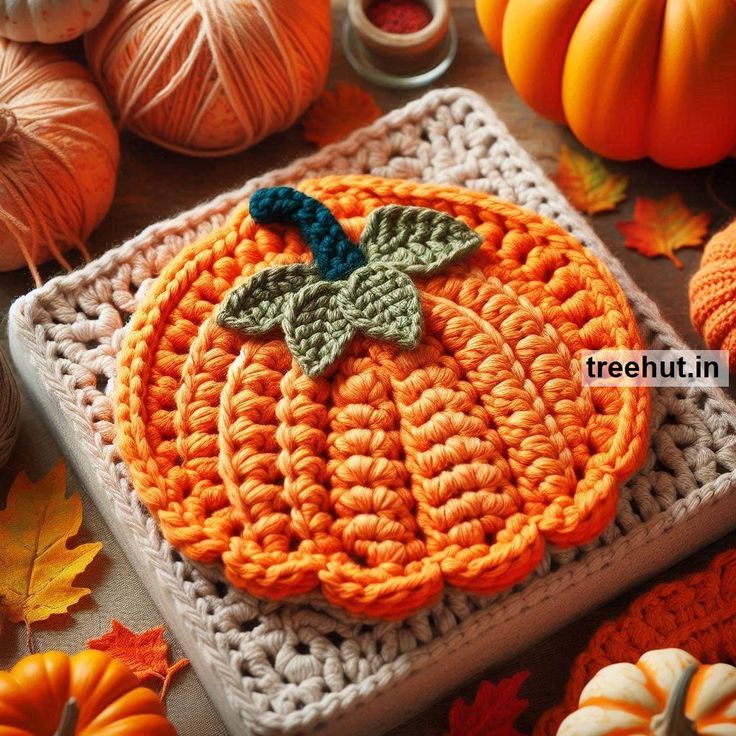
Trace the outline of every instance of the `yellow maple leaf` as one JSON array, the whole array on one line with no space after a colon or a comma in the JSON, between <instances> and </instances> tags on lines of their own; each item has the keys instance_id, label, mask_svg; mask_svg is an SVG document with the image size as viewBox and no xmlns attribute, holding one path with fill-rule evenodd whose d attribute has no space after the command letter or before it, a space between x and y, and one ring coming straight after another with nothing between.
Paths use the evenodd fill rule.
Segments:
<instances>
[{"instance_id":1,"label":"yellow maple leaf","mask_svg":"<svg viewBox=\"0 0 736 736\"><path fill-rule=\"evenodd\" d=\"M100 542L86 543L70 549L67 545L69 539L78 533L82 520L82 505L78 494L66 499L66 469L61 461L45 477L34 485L23 472L16 478L10 490L5 510L0 513L0 538L3 544L0 571L0 598L3 611L13 623L26 623L30 643L30 625L42 621L53 615L66 613L69 607L91 592L86 588L74 587L73 582L77 575L84 571L103 546Z\"/></svg>"},{"instance_id":2,"label":"yellow maple leaf","mask_svg":"<svg viewBox=\"0 0 736 736\"><path fill-rule=\"evenodd\" d=\"M325 91L310 108L303 118L303 136L306 141L314 143L321 147L344 138L353 131L374 121L381 115L381 111L373 97L359 86L339 82L333 90Z\"/></svg>"},{"instance_id":3,"label":"yellow maple leaf","mask_svg":"<svg viewBox=\"0 0 736 736\"><path fill-rule=\"evenodd\" d=\"M695 213L686 206L680 194L676 193L657 201L646 198L636 198L633 221L620 222L616 225L625 237L625 246L649 257L667 256L680 270L684 265L675 254L676 250L686 247L696 247L702 245L708 234L710 215L706 213Z\"/></svg>"},{"instance_id":4,"label":"yellow maple leaf","mask_svg":"<svg viewBox=\"0 0 736 736\"><path fill-rule=\"evenodd\" d=\"M626 198L629 180L626 175L611 173L605 166L600 158L588 158L563 146L560 155L558 172L553 178L559 187L577 209L591 215L597 213L616 209L617 205Z\"/></svg>"}]
</instances>

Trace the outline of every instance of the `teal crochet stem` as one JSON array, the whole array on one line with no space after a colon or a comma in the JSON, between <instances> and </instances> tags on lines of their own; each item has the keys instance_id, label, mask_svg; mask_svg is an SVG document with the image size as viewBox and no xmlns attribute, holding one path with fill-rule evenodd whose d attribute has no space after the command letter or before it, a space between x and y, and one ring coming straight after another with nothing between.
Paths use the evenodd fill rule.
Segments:
<instances>
[{"instance_id":1,"label":"teal crochet stem","mask_svg":"<svg viewBox=\"0 0 736 736\"><path fill-rule=\"evenodd\" d=\"M259 224L286 223L298 226L313 254L315 265L326 280L343 280L353 271L366 263L365 255L347 236L334 216L327 207L317 200L293 188L282 186L257 190L250 198L249 211L254 220Z\"/></svg>"}]
</instances>

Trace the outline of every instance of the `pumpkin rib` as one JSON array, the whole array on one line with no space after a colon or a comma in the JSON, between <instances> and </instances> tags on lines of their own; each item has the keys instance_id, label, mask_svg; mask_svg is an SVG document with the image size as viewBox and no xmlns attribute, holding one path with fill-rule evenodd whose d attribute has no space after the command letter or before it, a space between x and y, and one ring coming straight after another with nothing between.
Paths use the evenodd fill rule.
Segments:
<instances>
[{"instance_id":1,"label":"pumpkin rib","mask_svg":"<svg viewBox=\"0 0 736 736\"><path fill-rule=\"evenodd\" d=\"M159 727L166 727L165 733L172 733L171 724L163 717L163 707L160 699L153 691L143 686L130 689L117 698L97 713L91 721L83 725L79 736L83 736L87 733L91 736L98 736L105 733L112 728L122 729L135 723L137 719L145 718L146 734L152 736L149 730L154 723L150 716L157 716L161 717L155 725ZM130 733L130 731L122 731L122 733ZM141 731L131 731L136 734ZM158 729L155 734L161 733Z\"/></svg>"},{"instance_id":2,"label":"pumpkin rib","mask_svg":"<svg viewBox=\"0 0 736 736\"><path fill-rule=\"evenodd\" d=\"M730 155L736 139L736 102L732 93L734 75L736 71L736 7L721 0L698 0L697 5L688 0L668 0L662 29L661 46L656 71L656 82L651 101L647 147L649 156L658 162L676 160L676 168L693 168L716 162Z\"/></svg>"},{"instance_id":3,"label":"pumpkin rib","mask_svg":"<svg viewBox=\"0 0 736 736\"><path fill-rule=\"evenodd\" d=\"M552 3L545 0L510 0L503 17L502 34L503 57L509 77L527 104L545 116L559 123L565 123L562 92L565 61L577 24L591 0L558 0ZM542 62L546 73L539 75L538 69Z\"/></svg>"},{"instance_id":4,"label":"pumpkin rib","mask_svg":"<svg viewBox=\"0 0 736 736\"><path fill-rule=\"evenodd\" d=\"M390 619L401 618L407 609L416 610L432 602L442 593L443 581L439 565L428 552L418 524L411 516L413 505L408 468L402 472L406 457L399 440L402 431L393 393L393 380L389 356L394 353L392 348L357 337L331 379L330 432L328 439L329 473L332 480L331 500L336 519L332 531L343 543L345 556L332 558L319 576L323 593L328 600L353 612Z\"/></svg>"},{"instance_id":5,"label":"pumpkin rib","mask_svg":"<svg viewBox=\"0 0 736 736\"><path fill-rule=\"evenodd\" d=\"M232 542L226 558L234 579L254 594L281 597L310 591L318 584L317 573L324 565L331 550L321 551L319 544L327 534L325 529L318 529L315 541L306 552L291 528L294 509L285 502L291 493L299 502L306 493L317 508L324 506L328 494L318 481L319 472L309 458L309 443L315 441L315 434L324 434L323 429L303 423L320 408L308 391L288 393L299 404L294 408L299 415L294 432L286 439L281 431L278 412L291 412L286 396L279 403L274 395L267 407L261 406L255 391L259 383L279 375L278 387L288 385L292 359L284 347L277 351L275 342L261 347L257 341L246 341L239 356L228 370L228 379L220 395L219 430L220 447L218 468L231 502L241 510L244 528L239 538ZM265 437L248 413L249 409L255 416L262 410L266 419L272 421L271 430ZM284 468L281 458L285 451L280 442L289 443L293 463ZM253 454L265 438L268 455L258 463ZM265 358L272 361L268 378L263 375L262 363L255 356L265 352ZM251 462L256 474L248 472ZM309 387L320 391L324 386ZM246 364L246 372L238 370Z\"/></svg>"},{"instance_id":6,"label":"pumpkin rib","mask_svg":"<svg viewBox=\"0 0 736 736\"><path fill-rule=\"evenodd\" d=\"M331 528L331 533L342 541L346 554L357 563L367 569L385 565L403 567L426 556L426 544L418 536L418 526L412 515L414 508L404 456L399 440L400 430L400 417L393 401L390 370L372 357L368 342L359 339L354 341L352 348L331 378L330 431L327 444L328 459L327 472L332 481L331 503L336 519Z\"/></svg>"},{"instance_id":7,"label":"pumpkin rib","mask_svg":"<svg viewBox=\"0 0 736 736\"><path fill-rule=\"evenodd\" d=\"M479 592L496 592L523 579L542 560L545 543L579 544L600 533L613 516L618 485L643 455L645 442L631 437L636 430L646 435L649 396L645 389L625 389L619 406L610 391L582 388L572 356L579 346L597 339L612 346L639 347L640 341L631 312L610 274L568 234L537 215L484 194L451 188L354 176L305 181L301 189L320 199L354 238L369 212L387 204L428 206L458 218L485 236L479 252L437 277L416 280L423 292L427 331L419 349L409 353L358 336L328 378L308 379L291 360L279 335L247 339L217 324L215 310L230 289L264 266L305 260L307 248L295 227L255 225L243 205L224 228L189 247L169 265L134 317L121 358L118 415L119 448L141 497L157 518L166 539L199 562L223 561L227 580L253 594L277 599L320 588L329 601L355 613L390 618L404 616L435 600L445 582ZM498 389L498 370L518 383ZM507 465L506 454L518 466L515 476ZM552 371L557 377L552 387L543 378ZM508 420L497 414L505 404Z\"/></svg>"},{"instance_id":8,"label":"pumpkin rib","mask_svg":"<svg viewBox=\"0 0 736 736\"><path fill-rule=\"evenodd\" d=\"M448 582L479 590L496 585L494 574L488 582L482 572L483 559L490 558L496 562L504 556L501 550L506 548L492 540L509 526L509 518L520 517L516 512L520 501L513 505L507 495L519 496L492 460L509 469L489 436L489 416L479 404L476 391L463 377L460 364L439 346L437 326L428 318L426 339L416 352L396 355L392 371L396 402L402 415L402 437L406 455L407 469L412 473L412 486L417 505L417 520L427 540L428 553L439 562ZM492 488L505 490L507 503L500 508ZM509 517L504 520L497 514L505 511Z\"/></svg>"},{"instance_id":9,"label":"pumpkin rib","mask_svg":"<svg viewBox=\"0 0 736 736\"><path fill-rule=\"evenodd\" d=\"M549 539L565 539L565 525L575 525L580 521L577 514L571 516L570 511L576 509L584 490L571 472L572 453L566 439L549 407L545 406L527 372L506 344L502 342L496 348L496 355L507 354L511 369L509 377L505 382L503 394L497 397L494 389L484 396L484 401L500 430L503 430L515 480L528 502L542 503L535 515L538 527ZM525 425L520 425L518 401L532 399L524 415ZM540 495L546 486L555 488L552 503L548 506ZM539 446L540 437L546 439L544 452ZM535 479L535 465L542 463L541 467ZM533 442L533 451L529 451L525 446L529 442ZM559 461L566 455L569 465Z\"/></svg>"}]
</instances>

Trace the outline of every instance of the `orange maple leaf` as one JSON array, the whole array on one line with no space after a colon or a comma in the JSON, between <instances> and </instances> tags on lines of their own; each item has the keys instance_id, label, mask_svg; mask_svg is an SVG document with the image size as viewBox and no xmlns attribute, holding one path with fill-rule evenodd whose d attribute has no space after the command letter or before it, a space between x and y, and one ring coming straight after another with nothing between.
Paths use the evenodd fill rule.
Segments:
<instances>
[{"instance_id":1,"label":"orange maple leaf","mask_svg":"<svg viewBox=\"0 0 736 736\"><path fill-rule=\"evenodd\" d=\"M681 194L676 193L657 201L646 198L636 198L633 221L620 222L616 225L625 237L625 246L649 257L667 256L680 270L684 265L675 254L676 250L685 247L696 247L702 245L708 234L710 215L706 213L694 213L684 204Z\"/></svg>"},{"instance_id":2,"label":"orange maple leaf","mask_svg":"<svg viewBox=\"0 0 736 736\"><path fill-rule=\"evenodd\" d=\"M88 588L73 586L74 579L84 571L102 548L102 543L92 542L69 548L67 542L79 532L82 521L82 504L78 494L66 499L66 468L62 461L37 483L32 483L23 472L15 480L10 490L5 510L0 513L0 537L3 541L3 560L0 566L0 607L12 623L25 622L28 645L32 652L31 624L45 620L54 615L67 613L69 608L91 592Z\"/></svg>"},{"instance_id":3,"label":"orange maple leaf","mask_svg":"<svg viewBox=\"0 0 736 736\"><path fill-rule=\"evenodd\" d=\"M100 638L87 640L87 647L105 652L112 657L121 660L129 667L142 683L150 679L156 679L162 683L160 695L161 700L164 699L172 678L175 673L190 663L187 659L182 659L170 666L168 662L169 649L164 637L164 626L155 627L141 633L134 633L114 618L111 622L112 629Z\"/></svg>"},{"instance_id":4,"label":"orange maple leaf","mask_svg":"<svg viewBox=\"0 0 736 736\"><path fill-rule=\"evenodd\" d=\"M597 213L616 209L617 205L626 198L629 180L626 175L611 173L605 166L600 158L588 158L563 146L560 155L558 172L553 178L559 187L576 208L591 215Z\"/></svg>"},{"instance_id":5,"label":"orange maple leaf","mask_svg":"<svg viewBox=\"0 0 736 736\"><path fill-rule=\"evenodd\" d=\"M357 86L344 83L339 83L334 90L324 92L312 106L303 118L303 136L306 141L315 143L320 147L342 139L355 130L368 124L380 117L381 111L374 99L369 93Z\"/></svg>"},{"instance_id":6,"label":"orange maple leaf","mask_svg":"<svg viewBox=\"0 0 736 736\"><path fill-rule=\"evenodd\" d=\"M473 703L467 704L463 698L457 698L451 706L449 716L450 733L446 736L522 736L514 726L515 721L528 707L528 701L519 697L521 687L530 674L528 671L522 671L509 678L503 679L496 685L484 680L479 686Z\"/></svg>"}]
</instances>

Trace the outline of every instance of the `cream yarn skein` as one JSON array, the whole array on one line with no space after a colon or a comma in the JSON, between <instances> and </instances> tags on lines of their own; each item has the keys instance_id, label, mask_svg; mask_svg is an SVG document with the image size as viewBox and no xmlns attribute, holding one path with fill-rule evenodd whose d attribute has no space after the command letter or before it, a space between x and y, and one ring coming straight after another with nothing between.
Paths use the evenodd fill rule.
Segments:
<instances>
[{"instance_id":1,"label":"cream yarn skein","mask_svg":"<svg viewBox=\"0 0 736 736\"><path fill-rule=\"evenodd\" d=\"M331 54L331 14L329 0L115 0L102 23L86 36L85 46L89 65L116 112L119 124L144 138L177 152L200 156L225 155L243 150L271 133L291 126L323 89Z\"/></svg>"}]
</instances>

